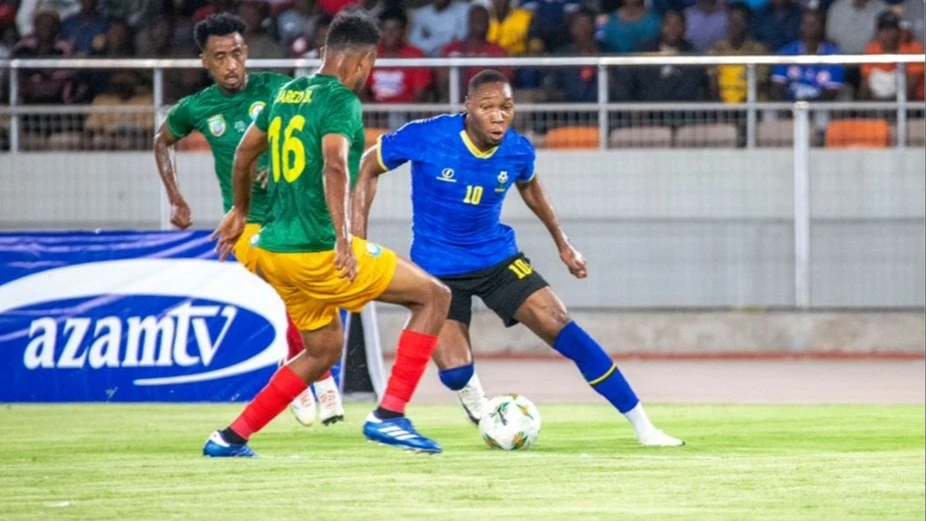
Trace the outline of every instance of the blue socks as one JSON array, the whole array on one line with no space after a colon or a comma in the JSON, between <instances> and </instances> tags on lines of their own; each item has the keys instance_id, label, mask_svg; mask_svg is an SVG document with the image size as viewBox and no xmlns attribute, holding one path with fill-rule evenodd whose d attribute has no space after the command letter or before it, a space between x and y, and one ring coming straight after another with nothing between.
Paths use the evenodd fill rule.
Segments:
<instances>
[{"instance_id":1,"label":"blue socks","mask_svg":"<svg viewBox=\"0 0 926 521\"><path fill-rule=\"evenodd\" d=\"M622 413L626 413L635 407L639 401L633 390L616 365L602 347L579 326L575 322L571 322L562 329L554 343L554 349L575 363L586 380L592 387ZM443 371L440 379L444 381Z\"/></svg>"},{"instance_id":2,"label":"blue socks","mask_svg":"<svg viewBox=\"0 0 926 521\"><path fill-rule=\"evenodd\" d=\"M474 367L473 362L467 365L445 370L439 371L439 378L444 385L453 391L458 391L464 388L474 375Z\"/></svg>"}]
</instances>

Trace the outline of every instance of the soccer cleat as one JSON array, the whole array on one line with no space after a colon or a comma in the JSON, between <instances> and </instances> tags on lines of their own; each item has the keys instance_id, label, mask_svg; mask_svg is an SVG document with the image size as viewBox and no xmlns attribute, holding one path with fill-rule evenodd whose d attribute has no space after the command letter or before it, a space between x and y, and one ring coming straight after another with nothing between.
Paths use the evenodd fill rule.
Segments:
<instances>
[{"instance_id":1,"label":"soccer cleat","mask_svg":"<svg viewBox=\"0 0 926 521\"><path fill-rule=\"evenodd\" d=\"M638 436L638 439L641 445L649 447L677 447L686 445L684 441L673 437L658 429L652 429Z\"/></svg>"},{"instance_id":2,"label":"soccer cleat","mask_svg":"<svg viewBox=\"0 0 926 521\"><path fill-rule=\"evenodd\" d=\"M324 426L332 425L344 420L344 409L342 404L341 397L333 378L329 378L315 383L315 390L318 394L319 410L319 418Z\"/></svg>"},{"instance_id":3,"label":"soccer cleat","mask_svg":"<svg viewBox=\"0 0 926 521\"><path fill-rule=\"evenodd\" d=\"M308 427L314 424L317 415L316 408L316 401L310 386L297 396L290 405L290 410L300 424Z\"/></svg>"},{"instance_id":4,"label":"soccer cleat","mask_svg":"<svg viewBox=\"0 0 926 521\"><path fill-rule=\"evenodd\" d=\"M203 456L210 457L255 457L256 455L246 444L240 445L231 444L224 440L220 431L214 431L207 440L203 448Z\"/></svg>"},{"instance_id":5,"label":"soccer cleat","mask_svg":"<svg viewBox=\"0 0 926 521\"><path fill-rule=\"evenodd\" d=\"M381 444L390 445L417 452L436 454L442 452L440 445L436 442L423 436L417 432L409 419L404 417L382 420L371 413L368 417L363 427L363 433L367 439Z\"/></svg>"},{"instance_id":6,"label":"soccer cleat","mask_svg":"<svg viewBox=\"0 0 926 521\"><path fill-rule=\"evenodd\" d=\"M482 388L477 376L475 374L468 383L456 393L459 401L469 419L474 425L478 426L483 414L488 401Z\"/></svg>"}]
</instances>

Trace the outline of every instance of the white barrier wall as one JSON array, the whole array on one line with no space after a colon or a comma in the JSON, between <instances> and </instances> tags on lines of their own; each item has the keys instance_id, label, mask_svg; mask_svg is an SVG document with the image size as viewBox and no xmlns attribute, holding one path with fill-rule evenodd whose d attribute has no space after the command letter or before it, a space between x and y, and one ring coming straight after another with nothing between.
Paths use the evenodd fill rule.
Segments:
<instances>
[{"instance_id":1,"label":"white barrier wall","mask_svg":"<svg viewBox=\"0 0 926 521\"><path fill-rule=\"evenodd\" d=\"M539 152L537 167L574 242L590 259L591 279L573 281L560 262L545 231L513 193L503 215L518 231L520 246L572 307L680 307L793 306L793 155L790 149L749 150L628 150L604 152ZM926 210L926 160L921 149L902 150L814 150L811 154L812 226L812 305L819 307L921 307L926 305L926 244L924 222ZM159 223L159 181L151 153L22 153L0 155L0 229L34 229L157 228ZM410 211L407 169L385 175L375 206L371 238L406 253L410 239ZM196 227L211 228L222 214L209 154L187 154L180 157L181 184L193 208Z\"/></svg>"}]
</instances>

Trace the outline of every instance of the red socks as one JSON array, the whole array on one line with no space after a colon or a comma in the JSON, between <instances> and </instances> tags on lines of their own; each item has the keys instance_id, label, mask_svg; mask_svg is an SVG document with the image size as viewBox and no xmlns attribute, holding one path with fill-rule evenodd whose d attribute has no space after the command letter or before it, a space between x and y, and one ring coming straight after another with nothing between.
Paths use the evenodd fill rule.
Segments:
<instances>
[{"instance_id":1,"label":"red socks","mask_svg":"<svg viewBox=\"0 0 926 521\"><path fill-rule=\"evenodd\" d=\"M288 348L288 352L286 360L290 360L304 350L304 346L300 331L298 329L293 322L290 316L287 314L288 327L286 336Z\"/></svg>"},{"instance_id":2,"label":"red socks","mask_svg":"<svg viewBox=\"0 0 926 521\"><path fill-rule=\"evenodd\" d=\"M438 337L403 329L399 339L396 357L384 396L380 403L380 407L389 411L404 414L405 408L412 396L426 368L432 354L437 345Z\"/></svg>"},{"instance_id":3,"label":"red socks","mask_svg":"<svg viewBox=\"0 0 926 521\"><path fill-rule=\"evenodd\" d=\"M288 353L286 359L288 361L295 357L304 350L304 345L301 334L289 315L287 313L288 326L286 339L287 338ZM328 371L318 379L320 381L331 377L331 372Z\"/></svg>"},{"instance_id":4,"label":"red socks","mask_svg":"<svg viewBox=\"0 0 926 521\"><path fill-rule=\"evenodd\" d=\"M289 367L283 365L273 376L269 382L247 406L241 414L230 426L231 430L246 440L254 433L259 431L284 410L307 386Z\"/></svg>"}]
</instances>

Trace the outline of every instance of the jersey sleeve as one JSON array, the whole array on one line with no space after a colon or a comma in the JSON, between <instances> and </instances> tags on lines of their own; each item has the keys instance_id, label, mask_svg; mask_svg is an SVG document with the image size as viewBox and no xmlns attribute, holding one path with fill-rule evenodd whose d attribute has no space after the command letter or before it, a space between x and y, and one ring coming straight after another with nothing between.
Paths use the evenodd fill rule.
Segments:
<instances>
[{"instance_id":1,"label":"jersey sleeve","mask_svg":"<svg viewBox=\"0 0 926 521\"><path fill-rule=\"evenodd\" d=\"M344 136L352 143L357 133L358 126L362 126L362 109L360 101L356 96L345 91L344 93L331 100L328 110L319 127L321 137L331 134L336 134Z\"/></svg>"},{"instance_id":2,"label":"jersey sleeve","mask_svg":"<svg viewBox=\"0 0 926 521\"><path fill-rule=\"evenodd\" d=\"M265 133L268 131L272 100L259 112L257 117L254 121L254 125L260 130Z\"/></svg>"},{"instance_id":3,"label":"jersey sleeve","mask_svg":"<svg viewBox=\"0 0 926 521\"><path fill-rule=\"evenodd\" d=\"M394 169L409 161L414 161L417 156L417 151L422 148L422 122L411 122L394 131L380 137L378 144L378 159L381 167L388 171Z\"/></svg>"},{"instance_id":4,"label":"jersey sleeve","mask_svg":"<svg viewBox=\"0 0 926 521\"><path fill-rule=\"evenodd\" d=\"M168 115L166 121L168 128L173 136L178 140L188 135L196 128L192 113L192 101L190 97L185 97L178 102L171 110Z\"/></svg>"},{"instance_id":5,"label":"jersey sleeve","mask_svg":"<svg viewBox=\"0 0 926 521\"><path fill-rule=\"evenodd\" d=\"M521 139L523 144L525 154L523 163L517 177L516 182L522 184L527 183L533 180L535 176L535 167L536 153L534 147L527 139L522 137Z\"/></svg>"}]
</instances>

